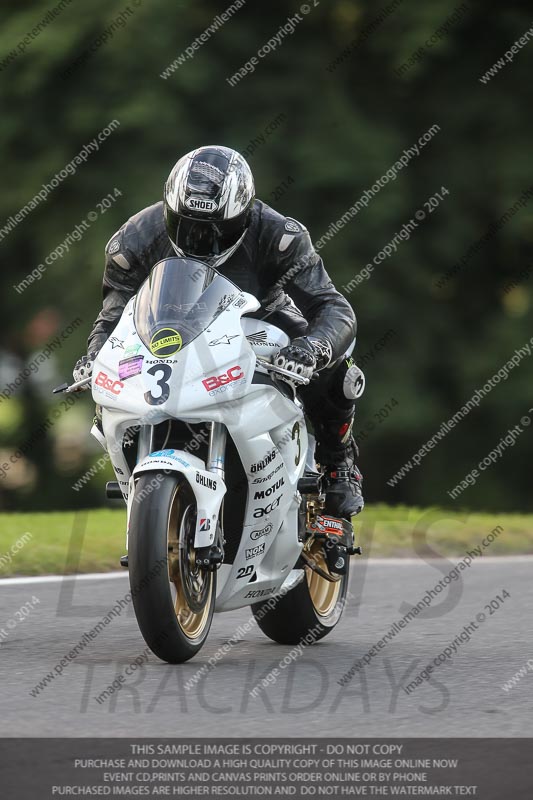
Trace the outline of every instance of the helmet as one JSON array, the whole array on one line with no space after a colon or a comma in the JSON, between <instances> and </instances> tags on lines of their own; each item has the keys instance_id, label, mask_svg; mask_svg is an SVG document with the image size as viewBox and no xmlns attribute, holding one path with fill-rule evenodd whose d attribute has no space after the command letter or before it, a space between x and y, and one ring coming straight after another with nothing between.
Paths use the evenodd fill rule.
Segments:
<instances>
[{"instance_id":1,"label":"helmet","mask_svg":"<svg viewBox=\"0 0 533 800\"><path fill-rule=\"evenodd\" d=\"M242 242L249 224L255 196L254 182L250 167L242 156L234 150L220 146L206 146L195 150L182 157L173 168L165 185L164 196L164 214L167 231L173 248L179 256L193 257L214 268L228 259Z\"/></svg>"}]
</instances>

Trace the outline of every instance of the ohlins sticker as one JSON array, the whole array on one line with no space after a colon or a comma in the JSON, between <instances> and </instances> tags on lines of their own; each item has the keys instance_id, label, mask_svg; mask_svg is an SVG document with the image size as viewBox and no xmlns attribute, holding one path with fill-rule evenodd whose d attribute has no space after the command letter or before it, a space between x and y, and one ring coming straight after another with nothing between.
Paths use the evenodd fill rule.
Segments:
<instances>
[{"instance_id":1,"label":"ohlins sticker","mask_svg":"<svg viewBox=\"0 0 533 800\"><path fill-rule=\"evenodd\" d=\"M101 389L110 392L115 395L119 395L124 387L123 381L111 379L105 372L99 372L95 380L95 385Z\"/></svg>"},{"instance_id":2,"label":"ohlins sticker","mask_svg":"<svg viewBox=\"0 0 533 800\"><path fill-rule=\"evenodd\" d=\"M258 508L254 511L253 516L255 518L260 518L270 513L280 504L281 499L281 495L271 503L263 508Z\"/></svg>"},{"instance_id":3,"label":"ohlins sticker","mask_svg":"<svg viewBox=\"0 0 533 800\"><path fill-rule=\"evenodd\" d=\"M279 488L284 485L284 477L278 479L274 484L267 489L263 490L257 490L254 495L255 500L259 499L263 499L272 495Z\"/></svg>"},{"instance_id":4,"label":"ohlins sticker","mask_svg":"<svg viewBox=\"0 0 533 800\"><path fill-rule=\"evenodd\" d=\"M211 394L222 387L244 378L244 374L240 365L229 368L227 372L217 376L211 376L201 381L205 389Z\"/></svg>"},{"instance_id":5,"label":"ohlins sticker","mask_svg":"<svg viewBox=\"0 0 533 800\"><path fill-rule=\"evenodd\" d=\"M213 490L217 490L217 483L215 479L207 477L197 471L196 476L196 482L201 485L205 487Z\"/></svg>"},{"instance_id":6,"label":"ohlins sticker","mask_svg":"<svg viewBox=\"0 0 533 800\"><path fill-rule=\"evenodd\" d=\"M258 545L257 545L252 548L245 549L245 556L246 560L254 558L264 552L266 544L264 542Z\"/></svg>"},{"instance_id":7,"label":"ohlins sticker","mask_svg":"<svg viewBox=\"0 0 533 800\"><path fill-rule=\"evenodd\" d=\"M264 536L267 536L273 529L273 525L269 522L263 529L253 530L250 534L250 538L255 541Z\"/></svg>"},{"instance_id":8,"label":"ohlins sticker","mask_svg":"<svg viewBox=\"0 0 533 800\"><path fill-rule=\"evenodd\" d=\"M278 450L274 449L269 453L260 461L256 463L251 465L250 469L252 473L260 471L270 464L275 458Z\"/></svg>"},{"instance_id":9,"label":"ohlins sticker","mask_svg":"<svg viewBox=\"0 0 533 800\"><path fill-rule=\"evenodd\" d=\"M170 328L163 328L153 334L150 343L150 350L154 356L162 358L172 355L182 349L182 338L180 333L174 329Z\"/></svg>"}]
</instances>

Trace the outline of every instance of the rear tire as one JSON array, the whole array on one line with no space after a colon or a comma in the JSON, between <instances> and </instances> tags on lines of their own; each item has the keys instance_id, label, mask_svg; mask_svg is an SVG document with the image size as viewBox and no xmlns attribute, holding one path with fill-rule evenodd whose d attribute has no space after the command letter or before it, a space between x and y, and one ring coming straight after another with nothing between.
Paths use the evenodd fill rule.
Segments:
<instances>
[{"instance_id":1,"label":"rear tire","mask_svg":"<svg viewBox=\"0 0 533 800\"><path fill-rule=\"evenodd\" d=\"M348 558L346 573L336 582L329 581L307 565L303 565L305 576L302 582L280 599L252 605L252 612L259 627L266 636L278 643L286 645L296 645L310 635L312 644L328 635L338 623L341 617L348 587L350 562ZM316 541L312 553L317 564L323 571L328 572L322 546Z\"/></svg>"},{"instance_id":2,"label":"rear tire","mask_svg":"<svg viewBox=\"0 0 533 800\"><path fill-rule=\"evenodd\" d=\"M141 474L137 482L130 518L128 551L130 584L134 609L141 633L153 653L161 659L170 663L183 663L198 653L207 638L213 617L216 594L216 572L208 572L195 566L193 546L197 512L194 496L186 480L177 473L168 474L152 472Z\"/></svg>"}]
</instances>

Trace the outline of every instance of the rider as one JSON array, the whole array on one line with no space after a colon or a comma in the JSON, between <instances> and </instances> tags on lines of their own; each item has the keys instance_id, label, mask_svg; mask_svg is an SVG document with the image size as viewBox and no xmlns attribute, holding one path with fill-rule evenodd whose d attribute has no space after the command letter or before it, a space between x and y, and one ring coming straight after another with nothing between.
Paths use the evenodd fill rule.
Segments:
<instances>
[{"instance_id":1,"label":"rider","mask_svg":"<svg viewBox=\"0 0 533 800\"><path fill-rule=\"evenodd\" d=\"M291 337L291 343L280 351L275 363L310 377L317 370L318 376L300 392L307 414L313 425L317 441L316 458L326 476L326 513L347 519L361 511L364 505L361 491L362 477L355 463L358 452L352 433L355 403L361 381L361 373L347 352L353 343L356 331L356 320L350 304L334 287L305 227L294 219L283 216L255 197L254 180L248 164L235 150L220 146L205 146L188 153L175 164L165 185L163 201L147 207L129 219L109 241L105 249L106 261L103 282L103 306L88 340L88 354L75 363L74 380L90 376L96 355L117 325L125 306L158 261L173 255L197 259L215 268L245 291L252 293L261 303L260 317L278 325Z\"/></svg>"}]
</instances>

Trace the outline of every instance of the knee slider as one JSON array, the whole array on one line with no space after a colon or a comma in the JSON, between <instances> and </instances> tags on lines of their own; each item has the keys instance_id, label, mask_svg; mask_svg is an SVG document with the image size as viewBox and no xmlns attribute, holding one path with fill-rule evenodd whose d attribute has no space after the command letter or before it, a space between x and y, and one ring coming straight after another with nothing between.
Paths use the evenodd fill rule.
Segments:
<instances>
[{"instance_id":1,"label":"knee slider","mask_svg":"<svg viewBox=\"0 0 533 800\"><path fill-rule=\"evenodd\" d=\"M363 393L365 388L366 382L364 373L356 364L352 364L347 370L343 382L343 392L346 399L353 400L358 399Z\"/></svg>"}]
</instances>

